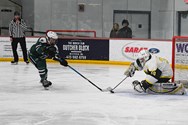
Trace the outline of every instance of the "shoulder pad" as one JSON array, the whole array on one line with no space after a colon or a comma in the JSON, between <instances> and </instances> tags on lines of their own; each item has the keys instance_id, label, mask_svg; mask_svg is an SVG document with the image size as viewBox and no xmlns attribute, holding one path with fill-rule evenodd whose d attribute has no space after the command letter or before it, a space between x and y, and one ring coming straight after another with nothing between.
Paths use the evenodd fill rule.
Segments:
<instances>
[{"instance_id":1,"label":"shoulder pad","mask_svg":"<svg viewBox=\"0 0 188 125\"><path fill-rule=\"evenodd\" d=\"M42 37L41 38L40 37L38 41L41 43L47 43L47 42L46 38Z\"/></svg>"},{"instance_id":2,"label":"shoulder pad","mask_svg":"<svg viewBox=\"0 0 188 125\"><path fill-rule=\"evenodd\" d=\"M151 56L153 57L148 61L146 63L147 67L149 71L154 71L158 68L157 65L156 57L155 56Z\"/></svg>"}]
</instances>

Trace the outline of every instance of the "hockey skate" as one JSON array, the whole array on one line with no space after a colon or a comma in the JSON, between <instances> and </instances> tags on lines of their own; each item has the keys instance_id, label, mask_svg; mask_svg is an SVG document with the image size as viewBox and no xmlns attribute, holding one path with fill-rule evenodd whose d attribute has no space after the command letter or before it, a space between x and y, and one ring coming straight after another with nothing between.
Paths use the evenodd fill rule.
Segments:
<instances>
[{"instance_id":1,"label":"hockey skate","mask_svg":"<svg viewBox=\"0 0 188 125\"><path fill-rule=\"evenodd\" d=\"M27 61L24 62L28 65L29 63L28 59Z\"/></svg>"},{"instance_id":2,"label":"hockey skate","mask_svg":"<svg viewBox=\"0 0 188 125\"><path fill-rule=\"evenodd\" d=\"M46 88L52 85L52 82L51 82L47 80L45 80L41 81L41 82L44 88Z\"/></svg>"},{"instance_id":3,"label":"hockey skate","mask_svg":"<svg viewBox=\"0 0 188 125\"><path fill-rule=\"evenodd\" d=\"M13 65L17 65L18 63L18 61L11 61L12 66Z\"/></svg>"}]
</instances>

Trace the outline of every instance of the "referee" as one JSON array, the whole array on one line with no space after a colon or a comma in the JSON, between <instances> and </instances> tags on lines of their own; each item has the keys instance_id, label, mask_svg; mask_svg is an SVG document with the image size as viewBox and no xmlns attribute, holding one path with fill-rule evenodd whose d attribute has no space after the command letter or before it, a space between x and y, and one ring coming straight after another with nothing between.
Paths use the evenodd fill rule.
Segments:
<instances>
[{"instance_id":1,"label":"referee","mask_svg":"<svg viewBox=\"0 0 188 125\"><path fill-rule=\"evenodd\" d=\"M10 22L9 27L9 32L11 44L13 52L14 60L10 62L12 63L10 64L18 64L19 58L18 59L17 48L19 42L23 53L24 62L25 61L27 65L29 63L27 55L26 43L25 36L25 30L27 30L27 26L23 19L20 18L20 13L17 11L15 11L14 14L14 19Z\"/></svg>"}]
</instances>

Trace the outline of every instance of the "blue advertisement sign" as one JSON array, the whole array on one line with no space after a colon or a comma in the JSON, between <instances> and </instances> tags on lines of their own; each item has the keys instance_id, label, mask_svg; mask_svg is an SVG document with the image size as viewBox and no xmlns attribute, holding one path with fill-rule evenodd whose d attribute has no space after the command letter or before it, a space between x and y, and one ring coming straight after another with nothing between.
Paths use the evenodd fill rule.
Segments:
<instances>
[{"instance_id":1,"label":"blue advertisement sign","mask_svg":"<svg viewBox=\"0 0 188 125\"><path fill-rule=\"evenodd\" d=\"M109 60L109 40L107 39L102 39L104 40L98 39L59 39L57 45L59 50L60 56L67 59L80 60Z\"/></svg>"}]
</instances>

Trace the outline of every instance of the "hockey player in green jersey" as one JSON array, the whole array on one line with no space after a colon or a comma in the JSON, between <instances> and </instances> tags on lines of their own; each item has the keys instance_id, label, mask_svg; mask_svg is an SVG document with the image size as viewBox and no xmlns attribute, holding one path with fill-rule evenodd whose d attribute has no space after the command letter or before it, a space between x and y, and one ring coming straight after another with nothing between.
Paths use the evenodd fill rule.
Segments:
<instances>
[{"instance_id":1,"label":"hockey player in green jersey","mask_svg":"<svg viewBox=\"0 0 188 125\"><path fill-rule=\"evenodd\" d=\"M46 59L52 59L60 62L60 64L64 66L68 66L68 64L66 60L62 58L59 58L57 50L55 46L56 42L58 38L58 36L55 32L49 31L48 33L47 31L46 37L42 37L38 39L37 43L32 46L29 51L29 58L30 60L35 66L38 70L40 75L41 80L40 81L45 88L51 86L52 84L51 82L47 80L47 74L48 72L46 64Z\"/></svg>"}]
</instances>

